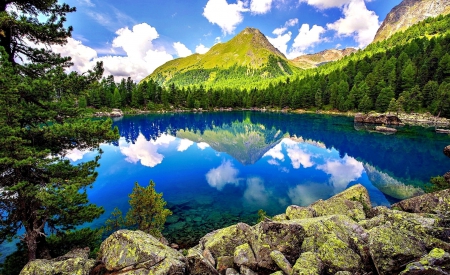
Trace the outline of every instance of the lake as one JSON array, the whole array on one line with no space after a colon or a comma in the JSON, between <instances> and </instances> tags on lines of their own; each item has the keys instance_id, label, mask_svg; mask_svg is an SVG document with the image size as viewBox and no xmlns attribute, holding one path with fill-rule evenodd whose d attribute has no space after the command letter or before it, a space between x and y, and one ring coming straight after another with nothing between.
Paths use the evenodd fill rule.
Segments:
<instances>
[{"instance_id":1,"label":"lake","mask_svg":"<svg viewBox=\"0 0 450 275\"><path fill-rule=\"evenodd\" d=\"M118 126L121 137L117 143L101 145L104 153L100 161L99 176L92 189L88 190L90 201L105 208L105 214L89 226L101 226L116 206L125 214L128 209L128 196L137 180L144 187L152 180L156 183L156 191L161 192L174 214L168 218L163 234L171 241L185 247L194 246L202 236L211 231L239 222L254 224L258 218L257 211L262 208L269 215L284 213L286 207L292 204L306 206L319 199L326 199L359 182L368 189L373 205L386 205L423 193L422 188L430 177L443 174L450 169L450 160L443 155L442 149L450 143L449 135L434 134L434 128L412 127L408 126L400 127L396 135L384 135L355 127L351 117L308 114L293 114L250 112L221 112L216 113L160 114L129 116L114 120L114 126ZM74 151L67 156L75 164L92 158L95 153Z\"/></svg>"}]
</instances>

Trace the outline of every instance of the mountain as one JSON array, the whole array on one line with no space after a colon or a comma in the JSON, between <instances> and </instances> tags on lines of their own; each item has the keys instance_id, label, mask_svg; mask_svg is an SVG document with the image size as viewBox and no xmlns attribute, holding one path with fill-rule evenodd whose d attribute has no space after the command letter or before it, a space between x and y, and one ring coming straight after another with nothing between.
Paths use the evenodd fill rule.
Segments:
<instances>
[{"instance_id":1,"label":"mountain","mask_svg":"<svg viewBox=\"0 0 450 275\"><path fill-rule=\"evenodd\" d=\"M150 79L166 86L173 84L181 87L196 84L201 84L207 87L241 87L246 84L258 83L265 80L292 75L300 70L277 49L273 46L259 30L252 28L247 28L227 42L217 44L204 54L196 54L183 58L179 58L168 62L158 68L143 81L149 81Z\"/></svg>"},{"instance_id":2,"label":"mountain","mask_svg":"<svg viewBox=\"0 0 450 275\"><path fill-rule=\"evenodd\" d=\"M303 55L291 60L294 64L300 68L306 69L311 68L315 68L323 64L339 60L344 57L356 52L358 51L353 48L345 48L347 49L339 50L333 49L329 50L325 50L318 53L314 54Z\"/></svg>"},{"instance_id":3,"label":"mountain","mask_svg":"<svg viewBox=\"0 0 450 275\"><path fill-rule=\"evenodd\" d=\"M450 14L450 0L405 0L391 10L386 17L376 34L374 41L375 42L387 39L396 32L405 30L411 26L429 17L435 17L441 14Z\"/></svg>"}]
</instances>

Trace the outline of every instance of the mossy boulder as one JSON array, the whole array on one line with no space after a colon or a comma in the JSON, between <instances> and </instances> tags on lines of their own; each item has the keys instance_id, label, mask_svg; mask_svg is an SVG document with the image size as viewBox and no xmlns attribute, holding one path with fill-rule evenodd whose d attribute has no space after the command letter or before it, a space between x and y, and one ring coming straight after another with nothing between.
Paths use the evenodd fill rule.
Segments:
<instances>
[{"instance_id":1,"label":"mossy boulder","mask_svg":"<svg viewBox=\"0 0 450 275\"><path fill-rule=\"evenodd\" d=\"M233 268L234 266L234 257L228 256L217 257L217 264L216 268L219 273L221 274L225 274L226 270L229 268Z\"/></svg>"},{"instance_id":2,"label":"mossy boulder","mask_svg":"<svg viewBox=\"0 0 450 275\"><path fill-rule=\"evenodd\" d=\"M370 230L369 231L369 250L375 266L379 274L388 274L397 273L403 270L409 262L419 259L423 255L427 252L423 242L409 231L391 225L388 223L385 225L376 227Z\"/></svg>"},{"instance_id":3,"label":"mossy boulder","mask_svg":"<svg viewBox=\"0 0 450 275\"><path fill-rule=\"evenodd\" d=\"M201 250L208 249L211 253L215 259L222 256L233 256L236 247L245 243L248 242L249 236L253 235L252 231L252 227L244 223L238 223L238 224L211 232L206 235L200 240L199 245Z\"/></svg>"},{"instance_id":4,"label":"mossy boulder","mask_svg":"<svg viewBox=\"0 0 450 275\"><path fill-rule=\"evenodd\" d=\"M405 270L399 274L406 275L427 274L431 275L446 274L450 274L450 254L439 248L435 248L427 255L421 258L419 261L408 264Z\"/></svg>"},{"instance_id":5,"label":"mossy boulder","mask_svg":"<svg viewBox=\"0 0 450 275\"><path fill-rule=\"evenodd\" d=\"M244 266L242 265L252 268L256 268L257 264L256 257L252 249L248 243L246 243L236 247L234 254L234 263L239 266Z\"/></svg>"},{"instance_id":6,"label":"mossy boulder","mask_svg":"<svg viewBox=\"0 0 450 275\"><path fill-rule=\"evenodd\" d=\"M299 219L310 218L314 217L314 210L308 207L302 207L294 205L290 205L292 206L287 207L285 216L290 220Z\"/></svg>"},{"instance_id":7,"label":"mossy boulder","mask_svg":"<svg viewBox=\"0 0 450 275\"><path fill-rule=\"evenodd\" d=\"M293 262L297 259L301 252L301 245L304 239L305 233L303 226L297 223L288 221L282 222L269 222L265 221L254 226L254 238L251 243L251 246L255 254L259 269L260 268L276 271L278 267L270 255L272 251L276 250L282 253L288 261Z\"/></svg>"},{"instance_id":8,"label":"mossy boulder","mask_svg":"<svg viewBox=\"0 0 450 275\"><path fill-rule=\"evenodd\" d=\"M216 274L218 275L219 273L215 268L213 264L206 258L204 256L201 250L199 250L197 246L188 250L188 253L186 257L187 259L189 274L194 275L212 274Z\"/></svg>"},{"instance_id":9,"label":"mossy boulder","mask_svg":"<svg viewBox=\"0 0 450 275\"><path fill-rule=\"evenodd\" d=\"M141 231L119 230L108 237L101 245L98 258L104 264L106 269L111 272L116 271L124 272L133 270L145 273L164 274L184 274L186 270L186 258L179 252L163 244L152 236Z\"/></svg>"},{"instance_id":10,"label":"mossy boulder","mask_svg":"<svg viewBox=\"0 0 450 275\"><path fill-rule=\"evenodd\" d=\"M89 249L74 249L68 253L63 256L50 260L40 259L29 262L22 270L19 275L52 275L56 274L65 275L89 275L91 270L95 264L95 260L88 259Z\"/></svg>"},{"instance_id":11,"label":"mossy boulder","mask_svg":"<svg viewBox=\"0 0 450 275\"><path fill-rule=\"evenodd\" d=\"M272 259L282 271L286 274L291 274L292 272L292 267L290 263L280 251L275 250L271 252L270 255Z\"/></svg>"},{"instance_id":12,"label":"mossy boulder","mask_svg":"<svg viewBox=\"0 0 450 275\"><path fill-rule=\"evenodd\" d=\"M316 217L332 215L336 214L341 215L346 215L357 221L364 220L366 217L366 213L371 207L370 197L366 188L359 184L357 184L338 194L329 199L324 201L320 200L314 203L309 206L314 212L314 216Z\"/></svg>"},{"instance_id":13,"label":"mossy boulder","mask_svg":"<svg viewBox=\"0 0 450 275\"><path fill-rule=\"evenodd\" d=\"M338 271L348 271L354 273L362 269L363 268L362 259L355 251L350 248L349 244L345 242L340 239L333 233L326 235L326 241L318 250L318 255L322 262L324 263L327 274L332 274Z\"/></svg>"},{"instance_id":14,"label":"mossy boulder","mask_svg":"<svg viewBox=\"0 0 450 275\"><path fill-rule=\"evenodd\" d=\"M317 254L313 252L305 252L300 255L292 269L292 275L313 275L322 274L323 268L323 264Z\"/></svg>"},{"instance_id":15,"label":"mossy boulder","mask_svg":"<svg viewBox=\"0 0 450 275\"><path fill-rule=\"evenodd\" d=\"M392 209L393 208L406 212L417 213L431 213L446 214L450 213L450 189L446 190L440 191L419 196L408 199L397 203L392 205Z\"/></svg>"}]
</instances>

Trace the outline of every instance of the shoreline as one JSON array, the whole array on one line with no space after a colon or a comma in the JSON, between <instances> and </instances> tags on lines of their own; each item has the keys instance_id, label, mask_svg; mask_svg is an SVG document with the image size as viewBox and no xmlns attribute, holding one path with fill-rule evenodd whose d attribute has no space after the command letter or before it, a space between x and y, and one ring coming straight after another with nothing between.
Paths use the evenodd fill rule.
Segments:
<instances>
[{"instance_id":1,"label":"shoreline","mask_svg":"<svg viewBox=\"0 0 450 275\"><path fill-rule=\"evenodd\" d=\"M92 113L91 117L109 117L116 118L126 116L149 114L180 113L193 113L216 112L248 111L279 113L302 114L314 114L340 116L353 117L362 113L358 112L354 112L350 111L346 112L342 112L335 110L312 110L298 109L294 110L290 109L276 109L254 108L217 108L205 110L200 108L198 109L176 109L152 111L135 109L128 109L124 111L117 109L113 109L110 111L103 111ZM404 125L427 127L437 127L450 128L450 119L434 116L429 113L400 113L396 114L390 113L377 113L372 111L372 112L367 113L372 116L389 115L396 116L401 120Z\"/></svg>"}]
</instances>

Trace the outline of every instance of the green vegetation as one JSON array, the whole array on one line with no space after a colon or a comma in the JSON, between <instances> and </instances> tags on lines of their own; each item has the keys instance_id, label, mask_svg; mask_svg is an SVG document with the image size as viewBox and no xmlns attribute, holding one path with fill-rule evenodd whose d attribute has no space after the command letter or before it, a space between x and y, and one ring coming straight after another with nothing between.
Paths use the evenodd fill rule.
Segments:
<instances>
[{"instance_id":1,"label":"green vegetation","mask_svg":"<svg viewBox=\"0 0 450 275\"><path fill-rule=\"evenodd\" d=\"M125 219L120 210L121 209L115 208L109 219L106 222L106 230L112 232L127 227L138 229L154 236L158 238L162 236L161 234L167 217L173 213L170 210L165 208L166 203L162 197L163 193L157 193L155 189L155 183L152 180L147 187L142 187L136 182L132 192L129 196L130 200L129 199L130 208L126 215Z\"/></svg>"},{"instance_id":2,"label":"green vegetation","mask_svg":"<svg viewBox=\"0 0 450 275\"><path fill-rule=\"evenodd\" d=\"M65 4L58 4L57 0L45 1L6 1L0 8L0 103L2 107L0 111L0 188L1 192L0 205L0 243L13 238L22 229L22 239L26 248L27 260L34 260L41 252L50 250L48 233L60 234L74 229L79 225L97 218L103 213L103 209L88 202L86 190L96 180L99 156L89 162L73 165L63 156L71 149L90 150L99 150L99 143L115 141L118 137L118 130L111 127L112 120L97 120L81 119L81 112L76 106L76 100L98 80L103 72L101 64L97 64L96 68L83 75L75 73L65 74L64 69L70 65L70 59L51 52L50 47L35 49L27 46L24 37L36 44L40 43L43 45L64 44L72 29L63 27L66 14L76 10ZM13 12L5 12L12 4L21 15ZM45 22L39 22L38 17L43 14L47 18ZM28 58L28 62L16 62L24 57Z\"/></svg>"}]
</instances>

